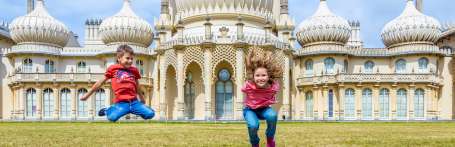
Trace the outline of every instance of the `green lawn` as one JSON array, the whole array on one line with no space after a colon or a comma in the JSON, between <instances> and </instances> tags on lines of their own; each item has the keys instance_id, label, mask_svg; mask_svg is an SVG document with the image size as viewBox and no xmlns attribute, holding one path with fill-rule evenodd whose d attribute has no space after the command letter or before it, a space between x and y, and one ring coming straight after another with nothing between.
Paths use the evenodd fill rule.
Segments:
<instances>
[{"instance_id":1,"label":"green lawn","mask_svg":"<svg viewBox=\"0 0 455 147\"><path fill-rule=\"evenodd\" d=\"M224 146L249 146L246 128L246 125L242 123L179 123L147 122L133 123L129 122L113 123L32 123L28 122L26 123L0 123L0 146L118 146ZM320 122L314 123L297 123L279 122L277 133L277 146L455 146L455 122L409 123L400 122L386 123L359 122L327 123ZM260 133L262 146L264 146L264 136L265 125L261 123L261 128Z\"/></svg>"}]
</instances>

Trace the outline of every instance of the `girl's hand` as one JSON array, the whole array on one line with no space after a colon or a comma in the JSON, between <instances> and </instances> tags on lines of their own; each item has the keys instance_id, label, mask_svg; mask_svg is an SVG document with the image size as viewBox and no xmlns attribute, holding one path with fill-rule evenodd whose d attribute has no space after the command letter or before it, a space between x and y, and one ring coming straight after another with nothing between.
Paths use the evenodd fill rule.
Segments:
<instances>
[{"instance_id":1,"label":"girl's hand","mask_svg":"<svg viewBox=\"0 0 455 147\"><path fill-rule=\"evenodd\" d=\"M82 101L86 101L89 97L89 95L88 94L84 94L80 99Z\"/></svg>"}]
</instances>

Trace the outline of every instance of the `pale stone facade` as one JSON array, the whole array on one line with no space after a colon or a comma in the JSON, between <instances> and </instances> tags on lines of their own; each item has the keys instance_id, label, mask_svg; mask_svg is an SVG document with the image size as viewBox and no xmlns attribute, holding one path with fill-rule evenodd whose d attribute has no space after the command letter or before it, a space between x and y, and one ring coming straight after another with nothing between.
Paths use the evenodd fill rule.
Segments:
<instances>
[{"instance_id":1,"label":"pale stone facade","mask_svg":"<svg viewBox=\"0 0 455 147\"><path fill-rule=\"evenodd\" d=\"M95 114L101 108L112 104L113 93L108 83L87 102L79 102L79 96L85 93L95 81L101 79L106 68L115 63L115 48L121 44L130 44L137 54L135 64L139 69L143 77L139 82L147 98L147 104L156 110L156 120L242 120L243 94L240 90L246 79L244 60L247 53L253 48L268 52L273 52L285 71L283 77L278 80L283 87L278 95L278 104L272 106L279 112L280 119L293 120L452 120L454 116L453 75L453 54L455 25L440 25L439 21L418 11L410 0L401 15L386 25L381 35L387 48L364 48L360 33L360 22L349 22L331 12L324 0L320 0L320 6L313 16L304 20L298 28L290 17L287 0L211 0L161 0L161 14L153 26L135 14L128 0L124 0L124 6L117 14L103 20L93 19L86 20L86 28L84 46L80 46L75 35L67 29L65 25L52 17L46 10L43 0L36 0L36 8L30 8L32 0L29 0L29 13L0 28L1 63L0 118L4 120L104 120ZM294 48L295 41L301 44L301 48ZM29 24L31 19L40 25Z\"/></svg>"}]
</instances>

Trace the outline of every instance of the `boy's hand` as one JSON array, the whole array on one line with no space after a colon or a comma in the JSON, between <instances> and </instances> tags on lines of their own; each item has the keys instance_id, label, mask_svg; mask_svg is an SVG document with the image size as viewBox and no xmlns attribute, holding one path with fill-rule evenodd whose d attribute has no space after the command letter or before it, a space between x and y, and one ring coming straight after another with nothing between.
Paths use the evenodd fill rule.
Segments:
<instances>
[{"instance_id":1,"label":"boy's hand","mask_svg":"<svg viewBox=\"0 0 455 147\"><path fill-rule=\"evenodd\" d=\"M144 104L146 103L145 99L140 99L140 102Z\"/></svg>"},{"instance_id":2,"label":"boy's hand","mask_svg":"<svg viewBox=\"0 0 455 147\"><path fill-rule=\"evenodd\" d=\"M85 94L79 99L82 101L86 101L89 97L89 95Z\"/></svg>"}]
</instances>

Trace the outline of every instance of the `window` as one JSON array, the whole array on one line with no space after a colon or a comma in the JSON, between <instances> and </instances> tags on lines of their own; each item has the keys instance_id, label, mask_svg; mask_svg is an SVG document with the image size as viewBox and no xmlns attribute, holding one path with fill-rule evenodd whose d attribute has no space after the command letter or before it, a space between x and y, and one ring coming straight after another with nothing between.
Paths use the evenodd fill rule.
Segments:
<instances>
[{"instance_id":1,"label":"window","mask_svg":"<svg viewBox=\"0 0 455 147\"><path fill-rule=\"evenodd\" d=\"M372 119L373 112L372 107L372 90L367 88L362 91L362 119Z\"/></svg>"},{"instance_id":2,"label":"window","mask_svg":"<svg viewBox=\"0 0 455 147\"><path fill-rule=\"evenodd\" d=\"M232 119L233 115L233 84L231 80L230 81L231 76L229 71L226 69L222 69L218 74L218 79L219 79L216 83L216 118L219 119Z\"/></svg>"},{"instance_id":3,"label":"window","mask_svg":"<svg viewBox=\"0 0 455 147\"><path fill-rule=\"evenodd\" d=\"M43 116L44 118L48 118L52 117L54 110L54 101L53 90L49 88L48 88L43 91Z\"/></svg>"},{"instance_id":4,"label":"window","mask_svg":"<svg viewBox=\"0 0 455 147\"><path fill-rule=\"evenodd\" d=\"M379 107L380 118L383 119L388 119L389 117L389 102L390 100L389 95L390 91L387 89L384 88L380 90L379 98L379 102L380 108Z\"/></svg>"},{"instance_id":5,"label":"window","mask_svg":"<svg viewBox=\"0 0 455 147\"><path fill-rule=\"evenodd\" d=\"M407 119L407 90L403 89L399 89L397 92L397 119L402 119L400 120Z\"/></svg>"},{"instance_id":6,"label":"window","mask_svg":"<svg viewBox=\"0 0 455 147\"><path fill-rule=\"evenodd\" d=\"M374 66L375 66L374 62L370 61L366 61L368 62L365 62L364 67L365 71L363 72L368 73L373 73L374 71Z\"/></svg>"},{"instance_id":7,"label":"window","mask_svg":"<svg viewBox=\"0 0 455 147\"><path fill-rule=\"evenodd\" d=\"M45 63L45 73L54 73L55 72L54 61L50 60L46 60Z\"/></svg>"},{"instance_id":8,"label":"window","mask_svg":"<svg viewBox=\"0 0 455 147\"><path fill-rule=\"evenodd\" d=\"M313 60L310 59L306 61L305 64L305 74L308 75L312 75L313 73Z\"/></svg>"},{"instance_id":9,"label":"window","mask_svg":"<svg viewBox=\"0 0 455 147\"><path fill-rule=\"evenodd\" d=\"M33 61L29 58L28 58L24 60L23 63L23 72L26 73L32 73L33 71Z\"/></svg>"},{"instance_id":10,"label":"window","mask_svg":"<svg viewBox=\"0 0 455 147\"><path fill-rule=\"evenodd\" d=\"M184 98L185 107L184 111L185 117L188 119L193 119L194 117L195 93L195 86L193 80L192 74L193 73L189 72L186 79L184 89L185 90L184 95L185 93Z\"/></svg>"},{"instance_id":11,"label":"window","mask_svg":"<svg viewBox=\"0 0 455 147\"><path fill-rule=\"evenodd\" d=\"M425 91L422 89L418 89L415 91L414 100L414 110L415 108L414 112L415 118L424 118L424 113L425 113L424 109L425 105L424 98Z\"/></svg>"},{"instance_id":12,"label":"window","mask_svg":"<svg viewBox=\"0 0 455 147\"><path fill-rule=\"evenodd\" d=\"M348 69L349 65L348 67L349 64L347 60L344 60L344 64L343 73L347 73L348 71Z\"/></svg>"},{"instance_id":13,"label":"window","mask_svg":"<svg viewBox=\"0 0 455 147\"><path fill-rule=\"evenodd\" d=\"M87 71L87 67L86 62L82 61L80 62L78 62L77 67L77 68L76 72L79 73L86 73Z\"/></svg>"},{"instance_id":14,"label":"window","mask_svg":"<svg viewBox=\"0 0 455 147\"><path fill-rule=\"evenodd\" d=\"M306 102L305 113L305 117L310 118L308 119L313 119L313 95L312 91L308 91L307 93L306 91L305 98Z\"/></svg>"},{"instance_id":15,"label":"window","mask_svg":"<svg viewBox=\"0 0 455 147\"><path fill-rule=\"evenodd\" d=\"M88 110L87 105L88 107L87 101L83 101L79 99L83 97L83 95L85 95L88 91L85 89L79 89L78 92L78 117L88 117Z\"/></svg>"},{"instance_id":16,"label":"window","mask_svg":"<svg viewBox=\"0 0 455 147\"><path fill-rule=\"evenodd\" d=\"M328 113L328 117L331 117L329 118L333 117L333 113L334 107L333 102L334 104L333 100L333 96L334 96L333 90L329 90L328 95L328 111L329 109Z\"/></svg>"},{"instance_id":17,"label":"window","mask_svg":"<svg viewBox=\"0 0 455 147\"><path fill-rule=\"evenodd\" d=\"M354 89L347 89L345 92L345 119L355 119L355 93Z\"/></svg>"},{"instance_id":18,"label":"window","mask_svg":"<svg viewBox=\"0 0 455 147\"><path fill-rule=\"evenodd\" d=\"M32 88L27 90L26 91L26 116L29 117L34 117L36 116L37 108L37 103L36 90Z\"/></svg>"},{"instance_id":19,"label":"window","mask_svg":"<svg viewBox=\"0 0 455 147\"><path fill-rule=\"evenodd\" d=\"M143 75L144 77L144 62L141 60L137 60L136 62L136 66L138 69L142 77Z\"/></svg>"},{"instance_id":20,"label":"window","mask_svg":"<svg viewBox=\"0 0 455 147\"><path fill-rule=\"evenodd\" d=\"M60 103L60 114L62 118L69 118L71 115L71 91L67 88L65 88L61 90L61 94L60 95L61 99Z\"/></svg>"},{"instance_id":21,"label":"window","mask_svg":"<svg viewBox=\"0 0 455 147\"><path fill-rule=\"evenodd\" d=\"M325 71L326 74L332 74L334 73L334 69L335 59L334 59L330 57L328 59L327 57L324 61Z\"/></svg>"},{"instance_id":22,"label":"window","mask_svg":"<svg viewBox=\"0 0 455 147\"><path fill-rule=\"evenodd\" d=\"M395 66L396 73L405 73L406 71L406 61L404 59L400 59L396 61Z\"/></svg>"},{"instance_id":23,"label":"window","mask_svg":"<svg viewBox=\"0 0 455 147\"><path fill-rule=\"evenodd\" d=\"M418 70L419 68L419 72L428 72L428 66L429 60L427 58L423 57L424 58L420 58L418 61L419 67Z\"/></svg>"},{"instance_id":24,"label":"window","mask_svg":"<svg viewBox=\"0 0 455 147\"><path fill-rule=\"evenodd\" d=\"M95 94L95 113L97 113L103 108L107 106L105 106L106 98L106 94L104 89L98 89Z\"/></svg>"}]
</instances>

